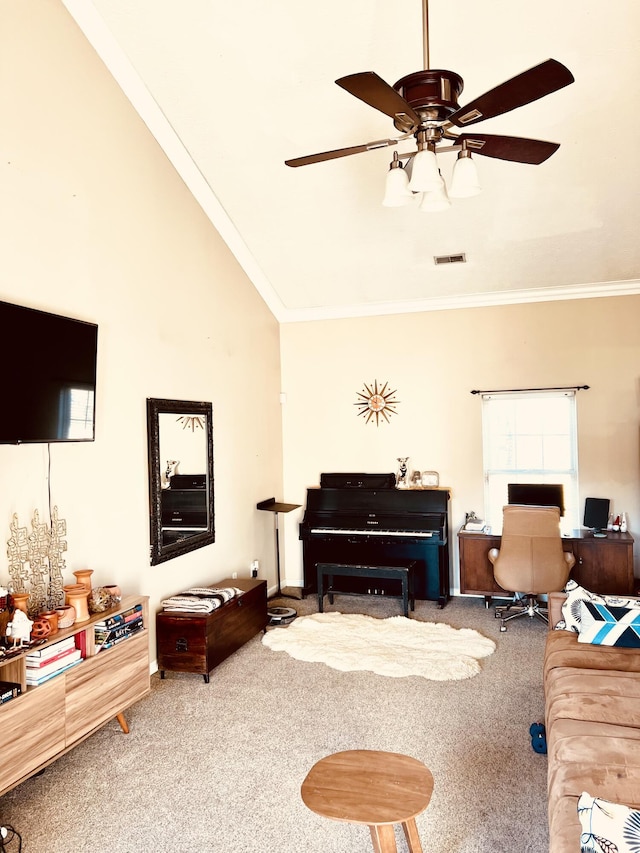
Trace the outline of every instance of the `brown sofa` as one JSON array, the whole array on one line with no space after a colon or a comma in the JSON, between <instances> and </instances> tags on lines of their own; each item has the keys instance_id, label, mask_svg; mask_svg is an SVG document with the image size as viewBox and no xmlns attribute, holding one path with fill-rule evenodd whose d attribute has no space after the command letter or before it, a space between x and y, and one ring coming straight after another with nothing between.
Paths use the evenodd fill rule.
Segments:
<instances>
[{"instance_id":1,"label":"brown sofa","mask_svg":"<svg viewBox=\"0 0 640 853\"><path fill-rule=\"evenodd\" d=\"M581 829L577 811L577 802L582 792L640 809L640 652L636 649L578 643L578 633L564 630L550 630L547 637L544 662L545 719L548 754L548 794L550 853L579 853ZM549 615L550 629L562 618L563 593L550 593L549 598Z\"/></svg>"}]
</instances>

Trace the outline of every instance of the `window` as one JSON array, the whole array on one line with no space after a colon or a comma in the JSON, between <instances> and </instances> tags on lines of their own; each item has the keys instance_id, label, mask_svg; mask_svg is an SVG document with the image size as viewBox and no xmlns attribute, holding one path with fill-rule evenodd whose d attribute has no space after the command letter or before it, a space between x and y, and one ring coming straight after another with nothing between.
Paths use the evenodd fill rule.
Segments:
<instances>
[{"instance_id":1,"label":"window","mask_svg":"<svg viewBox=\"0 0 640 853\"><path fill-rule=\"evenodd\" d=\"M93 438L94 404L94 392L92 388L65 388L60 394L59 407L59 434L73 440Z\"/></svg>"},{"instance_id":2,"label":"window","mask_svg":"<svg viewBox=\"0 0 640 853\"><path fill-rule=\"evenodd\" d=\"M515 392L483 395L483 442L485 489L485 521L496 533L502 530L502 507L508 503L507 489L508 483L558 483L563 485L564 491L565 514L561 521L562 532L569 533L580 526L578 504L577 437L575 391Z\"/></svg>"}]
</instances>

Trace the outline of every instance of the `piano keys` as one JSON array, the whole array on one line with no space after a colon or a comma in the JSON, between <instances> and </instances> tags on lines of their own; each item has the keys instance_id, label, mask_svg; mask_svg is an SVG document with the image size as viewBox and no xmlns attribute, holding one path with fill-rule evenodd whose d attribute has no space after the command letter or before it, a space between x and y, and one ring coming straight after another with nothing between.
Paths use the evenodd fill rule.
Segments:
<instances>
[{"instance_id":1,"label":"piano keys","mask_svg":"<svg viewBox=\"0 0 640 853\"><path fill-rule=\"evenodd\" d=\"M340 487L339 475L331 475L331 487L308 488L305 513L298 532L303 544L304 595L317 592L317 563L340 563L358 565L383 565L415 561L414 577L416 599L437 601L439 607L444 607L450 597L449 510L449 492L446 488L432 489L401 490L391 486L368 488L370 478L375 478L376 486L380 486L380 475L345 475L347 485ZM371 589L363 578L345 578L349 588L344 592L367 593ZM397 581L390 580L377 585L375 591L380 594L398 594Z\"/></svg>"}]
</instances>

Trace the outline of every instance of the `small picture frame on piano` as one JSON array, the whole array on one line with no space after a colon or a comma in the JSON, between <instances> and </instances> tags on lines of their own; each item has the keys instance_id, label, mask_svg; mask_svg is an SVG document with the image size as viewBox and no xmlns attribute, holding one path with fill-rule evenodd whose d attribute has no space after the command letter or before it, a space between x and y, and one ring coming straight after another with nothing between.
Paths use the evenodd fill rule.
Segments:
<instances>
[{"instance_id":1,"label":"small picture frame on piano","mask_svg":"<svg viewBox=\"0 0 640 853\"><path fill-rule=\"evenodd\" d=\"M423 488L434 488L439 486L439 476L438 472L434 471L423 471L421 477L421 484Z\"/></svg>"}]
</instances>

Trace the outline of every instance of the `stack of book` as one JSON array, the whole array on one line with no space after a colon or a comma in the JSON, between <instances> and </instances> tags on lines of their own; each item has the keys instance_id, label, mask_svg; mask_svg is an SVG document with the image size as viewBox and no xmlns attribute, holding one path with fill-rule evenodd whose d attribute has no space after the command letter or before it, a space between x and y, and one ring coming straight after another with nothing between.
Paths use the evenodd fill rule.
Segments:
<instances>
[{"instance_id":1,"label":"stack of book","mask_svg":"<svg viewBox=\"0 0 640 853\"><path fill-rule=\"evenodd\" d=\"M120 613L102 620L94 624L95 641L98 652L108 648L132 636L144 627L143 620L142 605L138 604Z\"/></svg>"},{"instance_id":2,"label":"stack of book","mask_svg":"<svg viewBox=\"0 0 640 853\"><path fill-rule=\"evenodd\" d=\"M0 681L0 705L3 704L20 695L22 691L20 683L4 681Z\"/></svg>"},{"instance_id":3,"label":"stack of book","mask_svg":"<svg viewBox=\"0 0 640 853\"><path fill-rule=\"evenodd\" d=\"M82 658L82 651L76 647L75 638L72 636L42 648L32 650L26 654L26 683L30 686L37 686L54 677L69 668L81 662Z\"/></svg>"}]
</instances>

